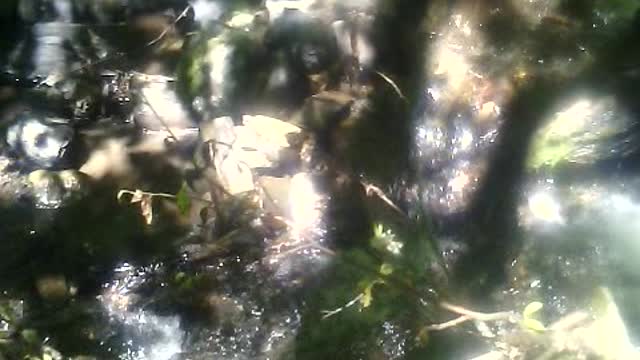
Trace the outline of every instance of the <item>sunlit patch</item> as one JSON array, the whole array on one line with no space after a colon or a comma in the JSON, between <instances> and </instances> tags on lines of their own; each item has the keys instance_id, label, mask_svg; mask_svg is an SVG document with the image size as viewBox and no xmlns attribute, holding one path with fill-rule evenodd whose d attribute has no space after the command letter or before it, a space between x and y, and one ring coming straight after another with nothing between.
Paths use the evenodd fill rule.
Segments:
<instances>
[{"instance_id":1,"label":"sunlit patch","mask_svg":"<svg viewBox=\"0 0 640 360\"><path fill-rule=\"evenodd\" d=\"M133 291L145 282L149 272L157 270L159 265L153 265L148 268L137 268L129 264L125 263L114 269L115 276L113 280L103 286L103 291L98 297L98 301L102 304L114 327L118 329L123 337L122 345L126 350L118 358L122 360L169 360L182 351L182 344L185 333L181 330L178 317L174 316L159 316L149 311L142 309L137 303L137 298Z\"/></svg>"},{"instance_id":2,"label":"sunlit patch","mask_svg":"<svg viewBox=\"0 0 640 360\"><path fill-rule=\"evenodd\" d=\"M229 74L231 70L231 64L234 52L234 48L224 43L223 40L218 39L214 39L209 42L219 42L212 45L208 55L209 57L208 62L210 65L209 79L212 89L211 100L213 104L218 104L222 99L224 92L225 85L229 79Z\"/></svg>"},{"instance_id":3,"label":"sunlit patch","mask_svg":"<svg viewBox=\"0 0 640 360\"><path fill-rule=\"evenodd\" d=\"M442 215L458 213L465 210L470 203L477 188L479 179L485 173L485 167L480 163L471 163L467 161L459 161L448 167L442 171L436 176L431 178L429 182L424 184L423 199L428 207L435 213Z\"/></svg>"},{"instance_id":4,"label":"sunlit patch","mask_svg":"<svg viewBox=\"0 0 640 360\"><path fill-rule=\"evenodd\" d=\"M317 0L265 0L265 6L269 13L270 19L274 20L281 16L285 11L290 10L297 10L303 12L308 12L317 2Z\"/></svg>"},{"instance_id":5,"label":"sunlit patch","mask_svg":"<svg viewBox=\"0 0 640 360\"><path fill-rule=\"evenodd\" d=\"M609 196L609 200L613 209L614 210L620 212L632 212L640 214L640 205L633 202L628 196L620 194L613 194Z\"/></svg>"},{"instance_id":6,"label":"sunlit patch","mask_svg":"<svg viewBox=\"0 0 640 360\"><path fill-rule=\"evenodd\" d=\"M447 46L443 46L437 51L436 60L436 67L433 74L440 75L446 75L450 89L459 89L465 81L469 71L470 66L464 55Z\"/></svg>"},{"instance_id":7,"label":"sunlit patch","mask_svg":"<svg viewBox=\"0 0 640 360\"><path fill-rule=\"evenodd\" d=\"M233 15L232 18L227 21L226 25L232 28L241 29L248 31L248 29L253 23L256 14L244 12L240 12Z\"/></svg>"},{"instance_id":8,"label":"sunlit patch","mask_svg":"<svg viewBox=\"0 0 640 360\"><path fill-rule=\"evenodd\" d=\"M289 194L289 208L291 219L291 230L293 238L299 238L304 234L315 228L320 224L322 215L322 196L316 192L313 182L309 174L305 173L300 173L292 176Z\"/></svg>"},{"instance_id":9,"label":"sunlit patch","mask_svg":"<svg viewBox=\"0 0 640 360\"><path fill-rule=\"evenodd\" d=\"M427 90L427 94L430 95L433 100L437 102L441 97L442 96L441 92L438 88L434 87L429 87Z\"/></svg>"},{"instance_id":10,"label":"sunlit patch","mask_svg":"<svg viewBox=\"0 0 640 360\"><path fill-rule=\"evenodd\" d=\"M222 15L223 11L219 2L210 1L206 0L196 0L191 2L191 6L193 9L195 16L195 21L199 23L206 23L212 21L218 20Z\"/></svg>"},{"instance_id":11,"label":"sunlit patch","mask_svg":"<svg viewBox=\"0 0 640 360\"><path fill-rule=\"evenodd\" d=\"M434 166L445 160L449 157L447 153L448 140L445 127L436 120L430 120L416 127L415 131L416 149L418 158L429 162L429 166Z\"/></svg>"},{"instance_id":12,"label":"sunlit patch","mask_svg":"<svg viewBox=\"0 0 640 360\"><path fill-rule=\"evenodd\" d=\"M548 191L540 190L530 195L527 200L528 209L533 221L551 224L564 224L565 220L561 213L561 207L557 199Z\"/></svg>"},{"instance_id":13,"label":"sunlit patch","mask_svg":"<svg viewBox=\"0 0 640 360\"><path fill-rule=\"evenodd\" d=\"M131 175L133 168L130 161L126 141L122 140L108 140L96 149L92 151L87 160L80 169L80 171L95 179L100 179L109 176L122 176Z\"/></svg>"},{"instance_id":14,"label":"sunlit patch","mask_svg":"<svg viewBox=\"0 0 640 360\"><path fill-rule=\"evenodd\" d=\"M585 124L585 121L593 114L591 101L587 99L581 99L569 106L566 110L558 112L554 121L549 129L550 133L556 136L569 136L578 131L582 130Z\"/></svg>"},{"instance_id":15,"label":"sunlit patch","mask_svg":"<svg viewBox=\"0 0 640 360\"><path fill-rule=\"evenodd\" d=\"M365 33L362 32L360 28L354 30L351 26L348 26L348 22L344 20L338 20L333 23L332 27L335 34L338 45L343 54L346 54L350 56L357 56L358 64L359 66L367 68L372 66L375 58L375 49Z\"/></svg>"},{"instance_id":16,"label":"sunlit patch","mask_svg":"<svg viewBox=\"0 0 640 360\"><path fill-rule=\"evenodd\" d=\"M589 164L610 158L622 157L635 152L638 148L635 139L635 135L631 128L633 124L633 118L621 108L612 96L600 97L578 97L567 103L563 109L555 113L534 135L529 157L527 162L529 167L533 169L568 164Z\"/></svg>"},{"instance_id":17,"label":"sunlit patch","mask_svg":"<svg viewBox=\"0 0 640 360\"><path fill-rule=\"evenodd\" d=\"M517 10L521 18L532 24L539 24L546 17L554 14L560 2L555 0L511 0L513 8Z\"/></svg>"},{"instance_id":18,"label":"sunlit patch","mask_svg":"<svg viewBox=\"0 0 640 360\"><path fill-rule=\"evenodd\" d=\"M474 138L473 134L469 128L463 128L458 131L458 133L454 141L456 145L457 145L455 149L456 152L468 150L473 144Z\"/></svg>"},{"instance_id":19,"label":"sunlit patch","mask_svg":"<svg viewBox=\"0 0 640 360\"><path fill-rule=\"evenodd\" d=\"M453 192L459 192L463 191L465 187L469 184L470 180L469 176L465 173L464 172L460 172L453 178L448 182L448 186L451 190Z\"/></svg>"}]
</instances>

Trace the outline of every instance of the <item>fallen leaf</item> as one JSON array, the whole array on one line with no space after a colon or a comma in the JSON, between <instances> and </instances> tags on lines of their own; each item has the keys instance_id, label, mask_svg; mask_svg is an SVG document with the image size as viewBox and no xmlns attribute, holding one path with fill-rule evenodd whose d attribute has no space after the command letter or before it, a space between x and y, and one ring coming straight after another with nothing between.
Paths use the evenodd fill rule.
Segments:
<instances>
[{"instance_id":1,"label":"fallen leaf","mask_svg":"<svg viewBox=\"0 0 640 360\"><path fill-rule=\"evenodd\" d=\"M132 203L134 203L142 201L144 197L144 193L141 190L137 189L136 189L130 201Z\"/></svg>"},{"instance_id":2,"label":"fallen leaf","mask_svg":"<svg viewBox=\"0 0 640 360\"><path fill-rule=\"evenodd\" d=\"M152 198L150 195L143 195L140 201L141 213L144 218L147 225L151 224L153 220Z\"/></svg>"}]
</instances>

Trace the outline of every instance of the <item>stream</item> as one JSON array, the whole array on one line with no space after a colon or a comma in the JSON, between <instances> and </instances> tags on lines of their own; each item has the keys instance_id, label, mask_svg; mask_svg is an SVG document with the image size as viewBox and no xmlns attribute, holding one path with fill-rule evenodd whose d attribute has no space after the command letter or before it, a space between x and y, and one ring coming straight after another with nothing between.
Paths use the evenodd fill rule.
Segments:
<instances>
[{"instance_id":1,"label":"stream","mask_svg":"<svg viewBox=\"0 0 640 360\"><path fill-rule=\"evenodd\" d=\"M0 293L0 360L272 360L355 359L372 360L449 359L455 360L640 359L640 241L640 49L640 3L636 0L431 0L4 0L0 6Z\"/></svg>"}]
</instances>

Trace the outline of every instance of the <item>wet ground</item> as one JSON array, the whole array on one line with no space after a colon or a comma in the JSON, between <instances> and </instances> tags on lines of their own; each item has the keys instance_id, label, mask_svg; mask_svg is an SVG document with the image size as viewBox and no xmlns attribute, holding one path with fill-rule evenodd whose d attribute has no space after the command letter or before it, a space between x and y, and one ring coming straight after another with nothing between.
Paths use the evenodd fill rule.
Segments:
<instances>
[{"instance_id":1,"label":"wet ground","mask_svg":"<svg viewBox=\"0 0 640 360\"><path fill-rule=\"evenodd\" d=\"M553 0L430 1L176 0L155 1L13 0L1 4L0 70L0 359L121 359L125 360L270 359L638 359L640 315L636 305L640 294L638 190L640 52L633 46L640 37L640 3L631 0L577 2Z\"/></svg>"}]
</instances>

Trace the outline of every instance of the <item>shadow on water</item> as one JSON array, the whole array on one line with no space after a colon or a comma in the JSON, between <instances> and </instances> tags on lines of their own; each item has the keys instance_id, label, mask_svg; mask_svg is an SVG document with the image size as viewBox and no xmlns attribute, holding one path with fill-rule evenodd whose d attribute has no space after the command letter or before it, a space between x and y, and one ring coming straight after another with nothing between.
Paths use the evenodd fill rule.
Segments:
<instances>
[{"instance_id":1,"label":"shadow on water","mask_svg":"<svg viewBox=\"0 0 640 360\"><path fill-rule=\"evenodd\" d=\"M505 112L507 121L502 127L491 164L471 207L470 220L467 230L470 251L462 258L455 271L458 285L480 300L485 294L505 283L505 270L520 251L522 236L518 228L517 203L521 194L521 186L526 173L525 164L527 153L533 136L543 120L548 118L552 109L567 96L590 89L614 94L624 108L633 116L635 123L625 135L632 139L632 143L638 139L639 124L637 94L639 84L637 75L640 58L637 49L629 49L628 44L640 39L640 30L638 26L639 10L633 23L618 27L603 34L592 33L595 50L593 55L594 61L590 66L573 77L565 78L540 78L518 90ZM521 36L517 26L525 20L515 17L504 16L485 27L486 34L495 44L507 43ZM632 149L625 156L597 163L595 172L612 173L637 173L638 149ZM564 8L570 14L592 15L592 2L586 2L581 6ZM555 44L544 43L545 47L564 46L562 42ZM586 24L591 24L590 19L583 19Z\"/></svg>"},{"instance_id":2,"label":"shadow on water","mask_svg":"<svg viewBox=\"0 0 640 360\"><path fill-rule=\"evenodd\" d=\"M301 330L296 337L295 358L306 359L405 358L425 358L424 348L414 349L411 330L421 326L433 311L432 289L427 289L432 280L419 278L427 275L426 268L431 261L429 231L422 218L415 221L402 217L387 212L377 211L371 196L366 194L360 183L334 194L328 221L339 253L318 279L319 286L305 295L307 306L302 318ZM407 99L402 99L387 82L375 74L371 74L376 91L370 96L371 106L356 126L343 132L350 135L347 146L334 156L342 159L355 176L374 183L384 189L392 189L399 181L412 178L410 158L413 130L412 108L423 86L426 36L420 28L428 5L426 1L387 1L382 5L374 26L373 41L377 48L375 69L394 80ZM323 312L353 303L354 299L367 283L374 280L383 258L370 248L373 224L379 222L394 226L405 243L404 257L398 266L406 266L406 272L399 270L383 291L375 292L375 301L365 311L345 310L334 316L324 317ZM435 336L428 352L430 358L443 358L454 353L456 348L445 338ZM391 197L401 205L405 199L402 194L395 194ZM419 305L422 298L427 299L428 305ZM457 345L458 352L466 347Z\"/></svg>"}]
</instances>

